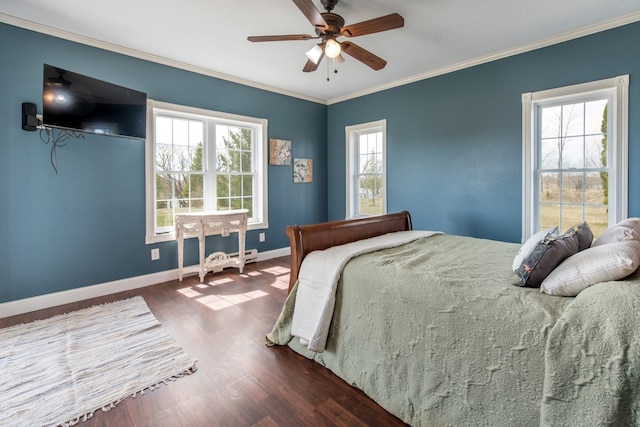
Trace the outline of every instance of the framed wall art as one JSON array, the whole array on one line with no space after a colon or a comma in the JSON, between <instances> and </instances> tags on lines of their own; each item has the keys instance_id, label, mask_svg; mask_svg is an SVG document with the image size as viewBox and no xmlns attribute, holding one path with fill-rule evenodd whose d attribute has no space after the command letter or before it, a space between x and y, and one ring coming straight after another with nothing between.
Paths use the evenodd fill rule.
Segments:
<instances>
[{"instance_id":1,"label":"framed wall art","mask_svg":"<svg viewBox=\"0 0 640 427\"><path fill-rule=\"evenodd\" d=\"M313 182L313 164L312 159L308 159L296 158L293 163L293 183L309 183Z\"/></svg>"},{"instance_id":2,"label":"framed wall art","mask_svg":"<svg viewBox=\"0 0 640 427\"><path fill-rule=\"evenodd\" d=\"M291 165L291 141L279 139L271 138L270 141L269 164L274 165L284 165L288 166Z\"/></svg>"}]
</instances>

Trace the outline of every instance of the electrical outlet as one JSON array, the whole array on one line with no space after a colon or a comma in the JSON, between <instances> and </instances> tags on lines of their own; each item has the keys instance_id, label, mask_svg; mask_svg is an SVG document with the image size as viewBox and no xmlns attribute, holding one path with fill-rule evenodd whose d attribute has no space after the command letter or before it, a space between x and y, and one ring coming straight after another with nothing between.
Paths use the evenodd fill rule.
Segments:
<instances>
[{"instance_id":1,"label":"electrical outlet","mask_svg":"<svg viewBox=\"0 0 640 427\"><path fill-rule=\"evenodd\" d=\"M151 249L151 260L158 260L160 257L159 248L153 248L155 249Z\"/></svg>"},{"instance_id":2,"label":"electrical outlet","mask_svg":"<svg viewBox=\"0 0 640 427\"><path fill-rule=\"evenodd\" d=\"M259 233L259 242L265 242L266 238L265 237L265 233Z\"/></svg>"}]
</instances>

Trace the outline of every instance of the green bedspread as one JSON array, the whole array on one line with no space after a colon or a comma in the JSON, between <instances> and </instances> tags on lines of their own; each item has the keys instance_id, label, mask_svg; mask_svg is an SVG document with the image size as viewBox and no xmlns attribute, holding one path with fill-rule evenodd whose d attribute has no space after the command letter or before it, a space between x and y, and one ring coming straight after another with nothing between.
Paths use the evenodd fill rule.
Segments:
<instances>
[{"instance_id":1,"label":"green bedspread","mask_svg":"<svg viewBox=\"0 0 640 427\"><path fill-rule=\"evenodd\" d=\"M640 279L637 275L623 281L602 283L582 291L569 306L551 331L545 357L546 374L542 404L542 426L640 426Z\"/></svg>"},{"instance_id":2,"label":"green bedspread","mask_svg":"<svg viewBox=\"0 0 640 427\"><path fill-rule=\"evenodd\" d=\"M287 300L273 331L267 335L267 343L285 345L325 366L349 383L361 389L383 407L409 424L417 426L457 426L612 425L634 424L638 418L640 351L638 347L640 282L627 281L596 285L575 298L555 297L542 294L538 290L513 286L517 279L510 267L519 245L459 236L438 235L398 247L360 256L347 263L338 286L336 305L325 353L312 353L289 334L295 296L295 288Z\"/></svg>"}]
</instances>

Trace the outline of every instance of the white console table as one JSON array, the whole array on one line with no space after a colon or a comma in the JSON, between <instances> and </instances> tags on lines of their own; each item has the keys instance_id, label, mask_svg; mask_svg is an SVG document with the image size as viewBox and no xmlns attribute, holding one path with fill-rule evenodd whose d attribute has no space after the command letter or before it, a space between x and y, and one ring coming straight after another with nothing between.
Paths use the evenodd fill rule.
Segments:
<instances>
[{"instance_id":1,"label":"white console table","mask_svg":"<svg viewBox=\"0 0 640 427\"><path fill-rule=\"evenodd\" d=\"M216 211L176 214L175 218L176 236L178 248L178 263L179 281L183 279L183 245L185 237L197 237L199 241L199 269L200 282L204 282L204 277L208 271L218 272L227 267L237 267L242 274L245 263L245 238L247 226L247 208L238 210ZM214 252L205 258L205 236L217 234L228 237L231 232L238 232L239 248L237 259L223 252Z\"/></svg>"}]
</instances>

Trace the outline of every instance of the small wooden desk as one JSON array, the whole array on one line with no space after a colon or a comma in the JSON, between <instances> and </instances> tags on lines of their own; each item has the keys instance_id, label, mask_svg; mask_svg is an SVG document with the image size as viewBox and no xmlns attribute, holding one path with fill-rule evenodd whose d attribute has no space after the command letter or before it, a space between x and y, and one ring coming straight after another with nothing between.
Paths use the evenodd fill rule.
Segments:
<instances>
[{"instance_id":1,"label":"small wooden desk","mask_svg":"<svg viewBox=\"0 0 640 427\"><path fill-rule=\"evenodd\" d=\"M175 218L176 236L178 247L178 265L179 281L183 279L183 245L185 237L198 237L199 243L199 269L200 282L204 282L204 277L208 271L221 271L226 267L237 267L242 274L245 263L245 238L247 226L247 209L238 209L240 210L211 211L192 213L176 214ZM214 252L205 258L205 236L217 234L228 237L231 232L238 232L239 245L238 258L232 257L223 252Z\"/></svg>"}]
</instances>

